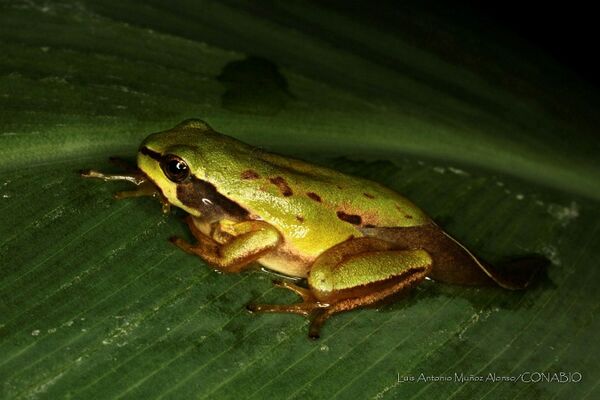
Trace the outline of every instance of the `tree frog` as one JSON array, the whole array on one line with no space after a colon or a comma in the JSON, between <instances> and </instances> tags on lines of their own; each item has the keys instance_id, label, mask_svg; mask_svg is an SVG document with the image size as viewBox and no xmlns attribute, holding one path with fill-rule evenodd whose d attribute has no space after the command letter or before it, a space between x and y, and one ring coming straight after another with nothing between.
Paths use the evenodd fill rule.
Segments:
<instances>
[{"instance_id":1,"label":"tree frog","mask_svg":"<svg viewBox=\"0 0 600 400\"><path fill-rule=\"evenodd\" d=\"M214 130L205 122L191 118L168 130L152 134L141 143L137 157L137 169L123 174L113 175L91 170L83 171L81 176L109 180L125 180L137 185L137 190L117 193L118 198L151 195L161 199L165 212L173 205L187 212L186 222L196 242L190 243L179 237L170 238L171 242L184 251L200 257L222 272L239 272L256 262L269 269L291 277L306 278L304 286L287 280L275 283L294 292L303 300L295 304L249 304L248 309L254 312L276 312L301 314L310 318L309 336L316 339L323 324L332 314L370 305L415 286L427 277L440 281L468 285L494 284L509 289L525 288L539 267L528 263L509 273L498 270L483 262L439 227L419 208L403 196L377 183L295 159L263 151Z\"/></svg>"}]
</instances>

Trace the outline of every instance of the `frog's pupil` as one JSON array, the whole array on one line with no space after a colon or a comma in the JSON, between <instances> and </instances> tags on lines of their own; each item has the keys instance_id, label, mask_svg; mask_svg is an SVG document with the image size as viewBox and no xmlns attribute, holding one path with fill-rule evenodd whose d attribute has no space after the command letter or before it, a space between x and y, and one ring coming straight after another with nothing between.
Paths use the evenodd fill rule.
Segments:
<instances>
[{"instance_id":1,"label":"frog's pupil","mask_svg":"<svg viewBox=\"0 0 600 400\"><path fill-rule=\"evenodd\" d=\"M173 175L179 175L183 173L184 173L187 168L187 166L180 161L176 160L172 160L170 164L170 170Z\"/></svg>"},{"instance_id":2,"label":"frog's pupil","mask_svg":"<svg viewBox=\"0 0 600 400\"><path fill-rule=\"evenodd\" d=\"M168 157L165 163L163 163L163 169L168 177L175 182L180 182L186 179L189 175L189 169L186 163L182 160L178 158L172 158Z\"/></svg>"}]
</instances>

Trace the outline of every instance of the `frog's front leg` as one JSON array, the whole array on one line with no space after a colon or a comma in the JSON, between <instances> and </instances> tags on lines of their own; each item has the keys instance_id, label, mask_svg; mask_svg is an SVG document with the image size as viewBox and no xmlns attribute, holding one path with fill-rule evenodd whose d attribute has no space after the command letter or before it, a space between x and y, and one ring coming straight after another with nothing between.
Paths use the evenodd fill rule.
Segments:
<instances>
[{"instance_id":1,"label":"frog's front leg","mask_svg":"<svg viewBox=\"0 0 600 400\"><path fill-rule=\"evenodd\" d=\"M394 244L379 239L366 237L362 238L350 239L335 246L321 254L312 265L308 278L309 292L290 284L284 286L302 295L304 302L288 305L252 304L247 307L251 312L287 312L312 316L309 332L310 338L318 338L321 326L333 314L376 303L387 297L414 286L425 278L431 270L432 260L429 254L423 250L396 250Z\"/></svg>"},{"instance_id":2,"label":"frog's front leg","mask_svg":"<svg viewBox=\"0 0 600 400\"><path fill-rule=\"evenodd\" d=\"M275 227L263 221L245 221L234 224L230 229L232 233L226 241L219 242L199 230L195 224L192 217L188 217L186 221L193 235L197 240L197 244L191 244L178 237L171 237L171 242L190 254L198 255L206 261L220 270L227 272L238 272L247 266L278 246L282 237Z\"/></svg>"},{"instance_id":3,"label":"frog's front leg","mask_svg":"<svg viewBox=\"0 0 600 400\"><path fill-rule=\"evenodd\" d=\"M86 170L81 170L80 174L83 178L87 178L100 179L106 181L127 181L136 185L140 185L149 180L145 175L138 171L133 171L128 173L120 174L109 174L105 173L92 169L88 169Z\"/></svg>"},{"instance_id":4,"label":"frog's front leg","mask_svg":"<svg viewBox=\"0 0 600 400\"><path fill-rule=\"evenodd\" d=\"M106 181L126 181L136 185L136 190L121 191L114 194L114 198L121 199L132 197L143 197L147 196L157 198L161 201L163 212L167 214L170 210L170 204L154 183L150 180L139 170L130 165L125 161L115 157L111 157L110 161L126 169L127 173L115 174L108 174L93 169L81 170L79 175L84 178L99 179Z\"/></svg>"}]
</instances>

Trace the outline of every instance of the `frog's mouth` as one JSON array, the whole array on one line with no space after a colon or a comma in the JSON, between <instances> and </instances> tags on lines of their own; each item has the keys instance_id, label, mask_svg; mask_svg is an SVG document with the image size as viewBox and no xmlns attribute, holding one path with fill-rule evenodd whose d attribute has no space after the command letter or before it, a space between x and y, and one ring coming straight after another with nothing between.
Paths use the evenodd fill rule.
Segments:
<instances>
[{"instance_id":1,"label":"frog's mouth","mask_svg":"<svg viewBox=\"0 0 600 400\"><path fill-rule=\"evenodd\" d=\"M136 172L140 177L140 182L136 191L137 195L142 196L150 196L159 199L162 206L163 213L169 213L171 204L160 186L152 179L151 175L142 169L138 158L138 167ZM140 153L154 160L159 164L163 156L158 152L154 151L143 145L139 150Z\"/></svg>"}]
</instances>

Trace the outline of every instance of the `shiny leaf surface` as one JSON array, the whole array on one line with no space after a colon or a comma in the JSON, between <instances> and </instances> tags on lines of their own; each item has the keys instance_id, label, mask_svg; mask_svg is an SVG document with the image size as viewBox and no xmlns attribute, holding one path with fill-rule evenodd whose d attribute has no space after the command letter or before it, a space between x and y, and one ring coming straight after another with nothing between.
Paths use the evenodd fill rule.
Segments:
<instances>
[{"instance_id":1,"label":"shiny leaf surface","mask_svg":"<svg viewBox=\"0 0 600 400\"><path fill-rule=\"evenodd\" d=\"M0 256L0 397L5 398L373 398L595 398L599 396L598 351L598 274L600 174L592 92L573 79L572 87L554 78L569 74L548 62L539 74L541 63L498 43L499 57L484 43L465 51L447 31L427 31L427 13L422 24L407 24L397 31L375 26L342 7L296 2L255 4L221 1L163 3L109 0L100 2L5 2L0 4ZM493 262L524 254L544 254L553 264L538 284L524 292L451 286L428 281L398 302L335 316L326 325L318 342L307 340L307 321L291 315L249 315L243 307L250 301L293 302L293 295L271 286L272 275L257 270L235 275L217 274L199 260L177 250L166 239L173 234L188 235L178 213L163 217L158 203L149 199L112 200L112 193L127 186L80 180L76 171L87 166L109 171L108 155L134 157L138 144L150 132L165 129L188 117L204 118L220 131L262 147L382 182L410 198L475 252ZM523 382L541 373L582 374L580 383ZM457 37L470 37L472 31L458 29ZM469 59L469 54L483 54L481 61ZM499 380L521 376L516 384Z\"/></svg>"}]
</instances>

